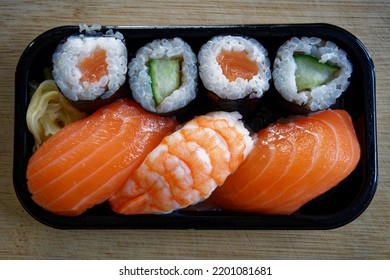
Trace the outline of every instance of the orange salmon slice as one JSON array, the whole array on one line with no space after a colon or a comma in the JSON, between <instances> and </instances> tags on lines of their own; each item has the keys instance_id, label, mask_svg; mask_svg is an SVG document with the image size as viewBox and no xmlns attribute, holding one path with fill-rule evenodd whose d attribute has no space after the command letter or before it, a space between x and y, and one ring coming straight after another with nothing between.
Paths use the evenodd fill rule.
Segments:
<instances>
[{"instance_id":1,"label":"orange salmon slice","mask_svg":"<svg viewBox=\"0 0 390 280\"><path fill-rule=\"evenodd\" d=\"M235 172L228 177L223 186L219 187L213 194L212 199L223 208L233 210L247 212L255 212L265 214L291 214L299 210L304 204L334 187L347 177L355 168L359 161L361 152L358 140L349 114L343 110L329 110L292 120L288 123L279 123L273 124L257 133L257 141L253 149L246 159Z\"/></svg>"},{"instance_id":2,"label":"orange salmon slice","mask_svg":"<svg viewBox=\"0 0 390 280\"><path fill-rule=\"evenodd\" d=\"M222 71L226 78L230 81L234 81L239 77L249 81L253 76L257 74L259 70L256 62L250 59L245 51L222 51L217 57L217 61L221 67Z\"/></svg>"},{"instance_id":3,"label":"orange salmon slice","mask_svg":"<svg viewBox=\"0 0 390 280\"><path fill-rule=\"evenodd\" d=\"M47 210L60 215L73 216L78 215L95 205L104 202L120 188L131 174L141 163L149 152L155 148L165 136L173 132L177 126L177 122L171 118L166 118L149 113L141 108L133 101L126 99L121 99L101 108L86 118L66 126L44 143L33 155L29 161L27 168L28 187L34 201Z\"/></svg>"},{"instance_id":4,"label":"orange salmon slice","mask_svg":"<svg viewBox=\"0 0 390 280\"><path fill-rule=\"evenodd\" d=\"M81 74L82 72L81 82L85 81L89 83L97 82L104 76L108 74L108 70L107 68L108 64L106 62L107 55L106 54L106 50L100 49L102 50L97 50L88 57L87 57L81 62L80 66Z\"/></svg>"}]
</instances>

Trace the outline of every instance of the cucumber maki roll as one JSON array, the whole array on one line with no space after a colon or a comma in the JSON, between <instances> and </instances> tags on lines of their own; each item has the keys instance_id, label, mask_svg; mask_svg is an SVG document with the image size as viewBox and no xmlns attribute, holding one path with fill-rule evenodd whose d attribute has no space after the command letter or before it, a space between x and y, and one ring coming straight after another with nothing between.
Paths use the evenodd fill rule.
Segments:
<instances>
[{"instance_id":1,"label":"cucumber maki roll","mask_svg":"<svg viewBox=\"0 0 390 280\"><path fill-rule=\"evenodd\" d=\"M210 100L226 110L238 110L242 113L246 114L246 105L255 104L254 99L260 99L269 88L269 82L271 78L270 63L267 50L255 39L238 36L229 36L216 36L212 38L205 44L201 48L198 55L199 65L199 75L205 88L207 89Z\"/></svg>"},{"instance_id":2,"label":"cucumber maki roll","mask_svg":"<svg viewBox=\"0 0 390 280\"><path fill-rule=\"evenodd\" d=\"M180 38L174 38L172 39L157 39L140 48L129 64L129 82L133 97L143 108L151 112L163 114L173 113L189 104L196 97L197 89L197 79L198 75L197 66L197 59L190 46Z\"/></svg>"},{"instance_id":3,"label":"cucumber maki roll","mask_svg":"<svg viewBox=\"0 0 390 280\"><path fill-rule=\"evenodd\" d=\"M112 101L126 81L127 66L128 62L127 57L127 49L124 42L123 36L113 35L100 35L90 36L82 34L68 37L61 43L57 47L52 57L53 68L52 75L62 94L76 106L85 111L92 111L101 105Z\"/></svg>"},{"instance_id":4,"label":"cucumber maki roll","mask_svg":"<svg viewBox=\"0 0 390 280\"><path fill-rule=\"evenodd\" d=\"M272 75L275 87L277 90L286 101L296 104L310 111L324 110L336 103L337 98L339 98L349 85L352 72L352 65L347 56L346 52L330 41L326 41L315 37L310 38L306 37L298 38L294 37L282 45L278 50L274 63Z\"/></svg>"}]
</instances>

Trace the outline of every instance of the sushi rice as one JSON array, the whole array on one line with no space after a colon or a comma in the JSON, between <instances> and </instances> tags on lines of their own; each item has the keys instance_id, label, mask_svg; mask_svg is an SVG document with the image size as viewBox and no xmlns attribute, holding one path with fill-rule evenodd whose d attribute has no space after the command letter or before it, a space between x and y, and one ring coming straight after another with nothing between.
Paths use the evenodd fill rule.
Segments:
<instances>
[{"instance_id":1,"label":"sushi rice","mask_svg":"<svg viewBox=\"0 0 390 280\"><path fill-rule=\"evenodd\" d=\"M205 87L222 99L237 100L249 96L249 98L258 98L262 97L263 93L269 89L269 81L271 78L270 63L267 50L255 39L228 35L230 36L218 36L214 37L201 47L198 55L199 65L199 75ZM223 73L223 71L217 60L218 55L223 51L236 51L238 52L245 51L249 59L257 63L258 72L249 80L239 77L231 82Z\"/></svg>"},{"instance_id":2,"label":"sushi rice","mask_svg":"<svg viewBox=\"0 0 390 280\"><path fill-rule=\"evenodd\" d=\"M129 82L133 97L145 109L151 112L164 113L170 113L182 108L195 99L197 90L197 81L198 77L197 64L197 59L190 46L183 40L177 37L172 39L157 39L147 44L139 49L136 54L129 64ZM152 86L152 80L149 71L148 62L152 59L177 59L181 59L180 82L180 86L168 96L164 98L160 104L156 105L153 97Z\"/></svg>"},{"instance_id":3,"label":"sushi rice","mask_svg":"<svg viewBox=\"0 0 390 280\"><path fill-rule=\"evenodd\" d=\"M274 62L273 71L273 79L275 87L283 97L287 101L295 103L304 107L312 111L323 110L328 108L335 103L337 98L347 89L352 72L352 64L348 59L345 51L340 49L337 45L330 41L325 41L319 38L313 37L306 37L298 38L294 37L285 43L279 48ZM295 72L297 67L293 55L296 54L303 54L312 56L318 59L320 63L327 63L339 67L340 69L336 77L324 84L315 87L309 90L298 91L295 76Z\"/></svg>"},{"instance_id":4,"label":"sushi rice","mask_svg":"<svg viewBox=\"0 0 390 280\"><path fill-rule=\"evenodd\" d=\"M82 34L81 35L68 37L65 43L59 45L52 57L53 67L52 75L58 86L63 94L72 101L85 100L94 100L100 97L104 99L111 96L123 85L126 80L127 66L127 50L123 41L115 37L99 36L86 36ZM105 50L106 56L105 61L107 65L107 75L102 76L99 80L95 82L81 81L82 73L80 66L84 59L92 56L97 50Z\"/></svg>"}]
</instances>

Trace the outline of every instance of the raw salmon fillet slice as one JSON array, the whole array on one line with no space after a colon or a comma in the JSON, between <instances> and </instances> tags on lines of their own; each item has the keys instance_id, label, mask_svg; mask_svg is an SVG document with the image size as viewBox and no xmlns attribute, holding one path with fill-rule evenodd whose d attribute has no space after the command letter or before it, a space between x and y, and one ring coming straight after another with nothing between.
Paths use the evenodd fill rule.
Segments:
<instances>
[{"instance_id":1,"label":"raw salmon fillet slice","mask_svg":"<svg viewBox=\"0 0 390 280\"><path fill-rule=\"evenodd\" d=\"M82 73L82 76L80 80L82 82L86 81L86 82L90 83L97 82L104 76L108 74L108 72L106 60L107 56L106 54L106 50L102 49L103 50L98 50L94 52L91 56L87 57L81 62L80 69Z\"/></svg>"},{"instance_id":2,"label":"raw salmon fillet slice","mask_svg":"<svg viewBox=\"0 0 390 280\"><path fill-rule=\"evenodd\" d=\"M254 75L256 75L259 71L258 67L255 61L253 61L248 58L248 54L244 51L222 51L217 57L217 62L222 67L222 71L226 78L230 81L235 81L238 77L243 79L248 80L252 79Z\"/></svg>"},{"instance_id":3,"label":"raw salmon fillet slice","mask_svg":"<svg viewBox=\"0 0 390 280\"><path fill-rule=\"evenodd\" d=\"M149 113L142 109L135 102L128 99L121 99L101 108L88 117L66 126L44 143L33 155L29 161L27 168L27 181L29 190L32 194L32 199L38 204L47 210L57 214L69 216L79 215L89 208L106 200L120 188L129 176L140 164L149 152L155 148L165 136L173 132L177 126L177 122L170 118L166 118Z\"/></svg>"},{"instance_id":4,"label":"raw salmon fillet slice","mask_svg":"<svg viewBox=\"0 0 390 280\"><path fill-rule=\"evenodd\" d=\"M253 149L246 159L235 172L228 177L223 186L219 187L212 195L212 200L222 207L231 210L269 214L291 214L297 211L304 204L335 186L354 170L360 158L360 148L351 118L347 112L342 110L329 110L285 122L276 123L257 133L257 140Z\"/></svg>"}]
</instances>

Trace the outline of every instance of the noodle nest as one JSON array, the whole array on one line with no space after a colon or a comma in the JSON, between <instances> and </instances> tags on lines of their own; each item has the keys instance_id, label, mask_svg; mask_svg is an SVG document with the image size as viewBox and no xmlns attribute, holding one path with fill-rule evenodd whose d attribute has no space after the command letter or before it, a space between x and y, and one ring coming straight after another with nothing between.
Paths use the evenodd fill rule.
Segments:
<instances>
[{"instance_id":1,"label":"noodle nest","mask_svg":"<svg viewBox=\"0 0 390 280\"><path fill-rule=\"evenodd\" d=\"M34 93L29 104L26 116L27 125L29 130L34 136L36 148L38 148L45 141L65 126L79 119L86 117L85 113L80 111L71 104L61 93L53 80L46 80L40 84Z\"/></svg>"}]
</instances>

